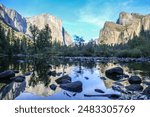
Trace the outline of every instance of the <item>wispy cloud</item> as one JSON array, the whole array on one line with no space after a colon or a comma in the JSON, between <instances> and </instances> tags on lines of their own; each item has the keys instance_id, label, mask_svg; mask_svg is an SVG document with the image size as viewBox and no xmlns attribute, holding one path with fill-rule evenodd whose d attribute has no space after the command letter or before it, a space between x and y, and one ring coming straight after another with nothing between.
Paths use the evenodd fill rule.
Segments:
<instances>
[{"instance_id":1,"label":"wispy cloud","mask_svg":"<svg viewBox=\"0 0 150 117\"><path fill-rule=\"evenodd\" d=\"M150 11L150 4L142 6L141 1L141 0L109 0L99 0L101 1L95 0L88 0L87 4L79 10L78 15L79 13L79 18L78 20L79 22L88 23L99 26L99 27L103 27L105 21L116 21L120 12L124 11L129 12L146 13L149 8ZM147 0L145 1L149 2Z\"/></svg>"},{"instance_id":2,"label":"wispy cloud","mask_svg":"<svg viewBox=\"0 0 150 117\"><path fill-rule=\"evenodd\" d=\"M89 0L89 1L84 7L79 10L79 20L77 21L81 22L85 22L88 23L102 27L105 22L105 21L110 20L110 21L113 20L112 17L114 11L112 11L113 8L114 7L109 4L111 3L99 1L98 3L98 1L96 2L92 0Z\"/></svg>"}]
</instances>

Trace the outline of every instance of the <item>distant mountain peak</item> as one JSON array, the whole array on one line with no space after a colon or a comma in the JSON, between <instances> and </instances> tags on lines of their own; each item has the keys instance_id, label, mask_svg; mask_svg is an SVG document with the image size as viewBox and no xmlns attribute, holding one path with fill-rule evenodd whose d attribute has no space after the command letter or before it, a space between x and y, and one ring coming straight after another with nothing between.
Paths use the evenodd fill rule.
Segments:
<instances>
[{"instance_id":1,"label":"distant mountain peak","mask_svg":"<svg viewBox=\"0 0 150 117\"><path fill-rule=\"evenodd\" d=\"M1 18L4 22L5 23L9 26L10 26L14 29L27 35L31 35L30 30L30 26L32 25L36 25L39 29L43 29L47 24L49 25L51 30L52 38L53 42L55 39L56 41L62 43L60 44L64 44L68 45L72 43L72 40L70 35L65 31L63 31L62 21L54 16L47 13L45 14L41 14L36 16L25 18L22 16L16 11L15 10L6 8L4 5L0 4L1 9L0 10L0 20ZM65 34L62 33L64 32ZM67 43L68 42L70 43Z\"/></svg>"},{"instance_id":2,"label":"distant mountain peak","mask_svg":"<svg viewBox=\"0 0 150 117\"><path fill-rule=\"evenodd\" d=\"M119 17L117 21L117 23L111 22L106 21L108 22L106 22L103 28L100 32L99 41L99 43L111 45L118 44L122 43L123 44L128 42L128 40L132 39L134 35L139 36L140 33L142 28L143 27L145 31L150 30L150 17L149 13L148 15L142 15L137 13L133 13L121 12L119 15Z\"/></svg>"}]
</instances>

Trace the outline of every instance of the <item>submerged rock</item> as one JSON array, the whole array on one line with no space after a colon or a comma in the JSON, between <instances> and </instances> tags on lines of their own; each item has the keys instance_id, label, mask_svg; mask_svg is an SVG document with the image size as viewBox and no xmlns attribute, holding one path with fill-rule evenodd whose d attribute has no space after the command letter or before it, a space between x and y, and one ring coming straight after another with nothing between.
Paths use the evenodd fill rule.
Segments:
<instances>
[{"instance_id":1,"label":"submerged rock","mask_svg":"<svg viewBox=\"0 0 150 117\"><path fill-rule=\"evenodd\" d=\"M87 77L83 77L87 80L90 78Z\"/></svg>"},{"instance_id":2,"label":"submerged rock","mask_svg":"<svg viewBox=\"0 0 150 117\"><path fill-rule=\"evenodd\" d=\"M111 99L119 99L121 96L122 95L116 94L108 94L107 97Z\"/></svg>"},{"instance_id":3,"label":"submerged rock","mask_svg":"<svg viewBox=\"0 0 150 117\"><path fill-rule=\"evenodd\" d=\"M106 78L104 77L99 77L103 80L106 80Z\"/></svg>"},{"instance_id":4,"label":"submerged rock","mask_svg":"<svg viewBox=\"0 0 150 117\"><path fill-rule=\"evenodd\" d=\"M140 77L138 76L131 76L128 80L129 83L132 84L141 84L142 81Z\"/></svg>"},{"instance_id":5,"label":"submerged rock","mask_svg":"<svg viewBox=\"0 0 150 117\"><path fill-rule=\"evenodd\" d=\"M12 70L16 73L19 73L19 70Z\"/></svg>"},{"instance_id":6,"label":"submerged rock","mask_svg":"<svg viewBox=\"0 0 150 117\"><path fill-rule=\"evenodd\" d=\"M129 78L129 75L125 74L122 76L125 78Z\"/></svg>"},{"instance_id":7,"label":"submerged rock","mask_svg":"<svg viewBox=\"0 0 150 117\"><path fill-rule=\"evenodd\" d=\"M92 95L84 94L85 97L106 97L112 99L118 99L122 96L121 95L117 94L109 94L97 95Z\"/></svg>"},{"instance_id":8,"label":"submerged rock","mask_svg":"<svg viewBox=\"0 0 150 117\"><path fill-rule=\"evenodd\" d=\"M148 86L143 92L144 95L150 96L150 86Z\"/></svg>"},{"instance_id":9,"label":"submerged rock","mask_svg":"<svg viewBox=\"0 0 150 117\"><path fill-rule=\"evenodd\" d=\"M48 74L50 76L54 76L55 78L56 74L56 71L49 71Z\"/></svg>"},{"instance_id":10,"label":"submerged rock","mask_svg":"<svg viewBox=\"0 0 150 117\"><path fill-rule=\"evenodd\" d=\"M101 93L105 93L103 90L99 89L95 89L95 92Z\"/></svg>"},{"instance_id":11,"label":"submerged rock","mask_svg":"<svg viewBox=\"0 0 150 117\"><path fill-rule=\"evenodd\" d=\"M143 85L144 84L149 86L150 84L150 82L146 81L143 81Z\"/></svg>"},{"instance_id":12,"label":"submerged rock","mask_svg":"<svg viewBox=\"0 0 150 117\"><path fill-rule=\"evenodd\" d=\"M63 84L60 84L60 87L65 90L73 92L78 92L78 93L82 92L82 82L78 81L75 81L75 82Z\"/></svg>"},{"instance_id":13,"label":"submerged rock","mask_svg":"<svg viewBox=\"0 0 150 117\"><path fill-rule=\"evenodd\" d=\"M50 87L54 92L56 90L57 86L55 84L51 84L53 85L50 85Z\"/></svg>"},{"instance_id":14,"label":"submerged rock","mask_svg":"<svg viewBox=\"0 0 150 117\"><path fill-rule=\"evenodd\" d=\"M6 70L8 71L1 72L0 75L0 80L10 80L11 77L15 77L15 72L12 70Z\"/></svg>"},{"instance_id":15,"label":"submerged rock","mask_svg":"<svg viewBox=\"0 0 150 117\"><path fill-rule=\"evenodd\" d=\"M120 80L122 78L123 74L123 69L120 67L114 67L116 68L112 68L108 70L106 70L105 74L107 75L105 76L113 80Z\"/></svg>"},{"instance_id":16,"label":"submerged rock","mask_svg":"<svg viewBox=\"0 0 150 117\"><path fill-rule=\"evenodd\" d=\"M25 76L17 76L12 78L11 79L11 80L17 82L21 82L25 81Z\"/></svg>"},{"instance_id":17,"label":"submerged rock","mask_svg":"<svg viewBox=\"0 0 150 117\"><path fill-rule=\"evenodd\" d=\"M132 91L142 91L143 89L143 87L139 84L132 84L130 85L125 87L127 90Z\"/></svg>"},{"instance_id":18,"label":"submerged rock","mask_svg":"<svg viewBox=\"0 0 150 117\"><path fill-rule=\"evenodd\" d=\"M63 73L61 72L60 72L55 75L59 76Z\"/></svg>"},{"instance_id":19,"label":"submerged rock","mask_svg":"<svg viewBox=\"0 0 150 117\"><path fill-rule=\"evenodd\" d=\"M124 91L121 87L117 86L112 86L112 89L115 91L117 91L121 93L127 94L128 93Z\"/></svg>"},{"instance_id":20,"label":"submerged rock","mask_svg":"<svg viewBox=\"0 0 150 117\"><path fill-rule=\"evenodd\" d=\"M67 75L65 75L55 80L57 84L60 84L71 83L71 77Z\"/></svg>"}]
</instances>

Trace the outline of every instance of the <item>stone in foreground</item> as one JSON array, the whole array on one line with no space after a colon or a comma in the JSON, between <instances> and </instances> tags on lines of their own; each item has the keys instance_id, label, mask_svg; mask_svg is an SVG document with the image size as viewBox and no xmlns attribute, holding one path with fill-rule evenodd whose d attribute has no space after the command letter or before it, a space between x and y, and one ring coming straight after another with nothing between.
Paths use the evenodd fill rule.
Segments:
<instances>
[{"instance_id":1,"label":"stone in foreground","mask_svg":"<svg viewBox=\"0 0 150 117\"><path fill-rule=\"evenodd\" d=\"M144 95L150 96L150 86L148 86L143 92Z\"/></svg>"},{"instance_id":2,"label":"stone in foreground","mask_svg":"<svg viewBox=\"0 0 150 117\"><path fill-rule=\"evenodd\" d=\"M65 75L55 80L57 84L60 84L71 83L71 77L67 75Z\"/></svg>"},{"instance_id":3,"label":"stone in foreground","mask_svg":"<svg viewBox=\"0 0 150 117\"><path fill-rule=\"evenodd\" d=\"M65 84L61 84L60 87L65 90L73 92L77 92L78 93L82 92L82 82L78 81L76 81L74 82Z\"/></svg>"},{"instance_id":4,"label":"stone in foreground","mask_svg":"<svg viewBox=\"0 0 150 117\"><path fill-rule=\"evenodd\" d=\"M21 82L25 81L25 76L17 76L12 78L11 79L11 80L17 82Z\"/></svg>"},{"instance_id":5,"label":"stone in foreground","mask_svg":"<svg viewBox=\"0 0 150 117\"><path fill-rule=\"evenodd\" d=\"M55 91L57 87L55 84L51 84L53 85L50 85L51 90Z\"/></svg>"},{"instance_id":6,"label":"stone in foreground","mask_svg":"<svg viewBox=\"0 0 150 117\"><path fill-rule=\"evenodd\" d=\"M143 87L139 84L132 84L130 85L125 87L127 90L132 91L142 91L143 89Z\"/></svg>"},{"instance_id":7,"label":"stone in foreground","mask_svg":"<svg viewBox=\"0 0 150 117\"><path fill-rule=\"evenodd\" d=\"M95 89L95 92L101 93L105 93L103 90L99 89Z\"/></svg>"},{"instance_id":8,"label":"stone in foreground","mask_svg":"<svg viewBox=\"0 0 150 117\"><path fill-rule=\"evenodd\" d=\"M120 67L114 67L116 68L112 68L108 70L106 70L105 74L107 75L105 76L113 80L119 80L123 77L121 77L123 74L123 69Z\"/></svg>"},{"instance_id":9,"label":"stone in foreground","mask_svg":"<svg viewBox=\"0 0 150 117\"><path fill-rule=\"evenodd\" d=\"M128 80L129 83L132 84L141 84L142 81L140 77L138 76L131 76Z\"/></svg>"},{"instance_id":10,"label":"stone in foreground","mask_svg":"<svg viewBox=\"0 0 150 117\"><path fill-rule=\"evenodd\" d=\"M11 77L15 77L15 72L12 70L7 70L5 71L0 73L0 79L5 80L10 80Z\"/></svg>"}]
</instances>

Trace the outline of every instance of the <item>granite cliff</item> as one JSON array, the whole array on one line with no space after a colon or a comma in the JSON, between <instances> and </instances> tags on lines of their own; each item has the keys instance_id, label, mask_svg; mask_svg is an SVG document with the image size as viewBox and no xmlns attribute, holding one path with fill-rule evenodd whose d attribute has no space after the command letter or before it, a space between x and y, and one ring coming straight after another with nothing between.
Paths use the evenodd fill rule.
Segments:
<instances>
[{"instance_id":1,"label":"granite cliff","mask_svg":"<svg viewBox=\"0 0 150 117\"><path fill-rule=\"evenodd\" d=\"M72 41L71 37L63 27L62 25L62 21L54 16L53 16L49 14L44 14L36 16L31 17L29 18L25 18L22 16L16 11L15 10L6 8L4 5L0 4L0 19L6 24L11 27L18 32L20 32L28 36L32 36L31 35L29 28L31 25L35 25L40 29L44 28L45 25L48 24L51 30L51 32L52 40L54 41L61 42L59 43L69 45L73 42Z\"/></svg>"},{"instance_id":2,"label":"granite cliff","mask_svg":"<svg viewBox=\"0 0 150 117\"><path fill-rule=\"evenodd\" d=\"M124 44L126 43L135 36L139 36L141 30L148 31L150 30L150 15L142 15L135 13L131 13L121 12L119 16L119 18L117 22L116 23L112 22L107 22L105 23L103 28L100 32L99 39L98 39L100 44L114 45L117 44Z\"/></svg>"}]
</instances>

